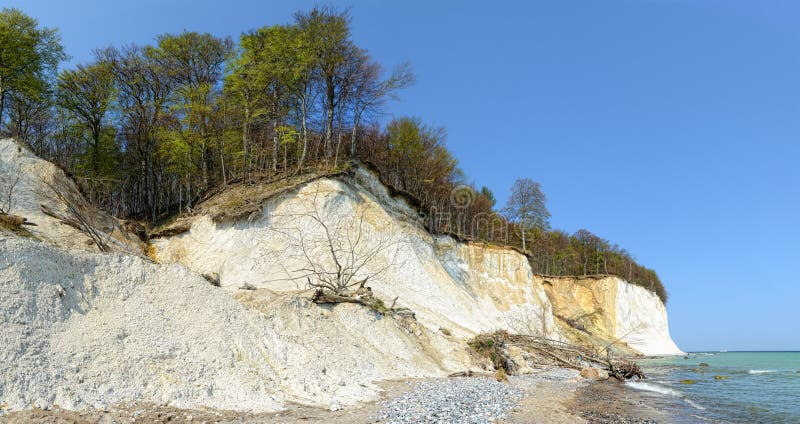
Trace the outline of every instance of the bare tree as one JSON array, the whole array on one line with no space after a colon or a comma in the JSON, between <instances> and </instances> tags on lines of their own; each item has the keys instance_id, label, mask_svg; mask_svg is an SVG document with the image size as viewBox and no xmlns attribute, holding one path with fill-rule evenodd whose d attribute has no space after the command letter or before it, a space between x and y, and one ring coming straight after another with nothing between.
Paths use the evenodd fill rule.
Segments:
<instances>
[{"instance_id":1,"label":"bare tree","mask_svg":"<svg viewBox=\"0 0 800 424\"><path fill-rule=\"evenodd\" d=\"M93 206L80 195L76 188L71 186L69 182L54 177L51 182L45 181L48 191L39 194L45 198L51 199L65 208L65 213L58 212L43 204L40 205L42 212L49 216L59 220L63 223L81 231L91 238L92 242L97 246L100 251L107 252L111 250L109 243L111 235L98 229L101 226L94 219Z\"/></svg>"},{"instance_id":2,"label":"bare tree","mask_svg":"<svg viewBox=\"0 0 800 424\"><path fill-rule=\"evenodd\" d=\"M14 205L14 198L15 190L21 179L21 169L19 164L13 164L8 170L0 174L0 215L10 215L12 209Z\"/></svg>"},{"instance_id":3,"label":"bare tree","mask_svg":"<svg viewBox=\"0 0 800 424\"><path fill-rule=\"evenodd\" d=\"M534 181L529 178L522 178L516 180L511 189L511 193L504 211L507 217L512 221L516 222L521 231L522 243L523 250L527 250L526 241L526 232L530 229L536 227L545 229L549 227L549 220L550 214L545 205L546 201L546 197L542 191L539 183Z\"/></svg>"},{"instance_id":4,"label":"bare tree","mask_svg":"<svg viewBox=\"0 0 800 424\"><path fill-rule=\"evenodd\" d=\"M349 297L371 295L371 290L366 284L377 280L387 271L396 266L401 247L405 242L401 234L385 227L372 216L368 216L368 212L357 200L353 211L344 211L338 216L332 216L333 211L326 211L325 207L331 207L331 199L318 184L312 192L301 196L299 209L273 216L288 226L271 229L284 237L286 244L286 256L291 263L297 264L298 268L287 271L291 279L304 281L322 293L339 297ZM386 226L393 225L387 222Z\"/></svg>"},{"instance_id":5,"label":"bare tree","mask_svg":"<svg viewBox=\"0 0 800 424\"><path fill-rule=\"evenodd\" d=\"M363 55L359 61L359 65L352 76L350 91L352 114L353 119L350 139L350 155L355 157L358 130L362 120L367 113L379 113L387 98L396 98L396 91L412 85L415 81L415 77L409 63L403 63L396 68L389 78L382 80L381 75L382 69L378 63L370 61L369 56Z\"/></svg>"}]
</instances>

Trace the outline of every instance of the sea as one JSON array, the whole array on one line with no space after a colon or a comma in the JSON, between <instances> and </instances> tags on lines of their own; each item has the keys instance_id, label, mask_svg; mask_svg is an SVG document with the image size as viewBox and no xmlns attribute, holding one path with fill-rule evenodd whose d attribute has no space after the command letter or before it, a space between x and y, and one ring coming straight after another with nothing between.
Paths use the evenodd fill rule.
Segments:
<instances>
[{"instance_id":1,"label":"sea","mask_svg":"<svg viewBox=\"0 0 800 424\"><path fill-rule=\"evenodd\" d=\"M685 355L637 361L647 376L645 380L625 383L629 388L648 392L663 399L658 406L673 409L674 423L761 423L780 424L785 423L800 424L800 352L738 352L698 352Z\"/></svg>"}]
</instances>

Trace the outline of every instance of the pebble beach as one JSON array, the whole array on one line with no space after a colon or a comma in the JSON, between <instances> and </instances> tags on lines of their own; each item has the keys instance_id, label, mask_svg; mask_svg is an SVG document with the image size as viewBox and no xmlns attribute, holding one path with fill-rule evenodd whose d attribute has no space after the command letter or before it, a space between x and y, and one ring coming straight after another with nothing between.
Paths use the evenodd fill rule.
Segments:
<instances>
[{"instance_id":1,"label":"pebble beach","mask_svg":"<svg viewBox=\"0 0 800 424\"><path fill-rule=\"evenodd\" d=\"M648 424L667 422L664 412L650 405L652 398L648 399L646 394L627 388L615 381L591 382L579 376L577 371L556 367L549 367L528 375L510 376L507 382L499 382L487 377L467 377L396 381L383 384L384 393L383 400L359 406L333 410L294 404L282 412L257 414L226 411L204 410L184 410L165 406L144 404L124 405L106 410L68 411L57 408L28 410L0 416L1 423L30 423L34 424L58 422L73 423L254 423L331 423L335 424L356 423L415 424L512 424L535 423L561 424L574 423L615 423Z\"/></svg>"}]
</instances>

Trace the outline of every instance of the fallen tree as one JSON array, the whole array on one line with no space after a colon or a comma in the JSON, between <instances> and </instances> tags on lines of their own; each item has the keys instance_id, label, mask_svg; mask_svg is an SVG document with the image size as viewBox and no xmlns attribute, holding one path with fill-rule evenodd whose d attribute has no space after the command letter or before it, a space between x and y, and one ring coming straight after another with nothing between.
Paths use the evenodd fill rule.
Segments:
<instances>
[{"instance_id":1,"label":"fallen tree","mask_svg":"<svg viewBox=\"0 0 800 424\"><path fill-rule=\"evenodd\" d=\"M498 331L493 333L479 335L468 342L469 347L478 355L490 360L495 369L502 369L510 375L518 374L521 366L511 354L509 348L514 347L518 348L540 363L560 366L572 369L579 370L589 367L601 368L608 371L610 375L620 380L625 380L633 378L645 378L644 372L632 361L615 361L599 357L596 353L586 348L561 341L538 336L510 334L506 331Z\"/></svg>"}]
</instances>

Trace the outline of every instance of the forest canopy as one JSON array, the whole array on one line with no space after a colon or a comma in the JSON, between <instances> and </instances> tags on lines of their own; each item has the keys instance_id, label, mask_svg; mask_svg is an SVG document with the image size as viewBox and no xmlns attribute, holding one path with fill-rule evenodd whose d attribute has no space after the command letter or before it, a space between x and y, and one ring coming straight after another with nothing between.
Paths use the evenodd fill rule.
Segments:
<instances>
[{"instance_id":1,"label":"forest canopy","mask_svg":"<svg viewBox=\"0 0 800 424\"><path fill-rule=\"evenodd\" d=\"M655 271L639 265L626 250L583 229L572 234L550 229L545 196L539 184L525 177L514 184L510 203L500 210L490 189L471 186L446 143L444 129L430 126L415 117L399 117L382 124L386 104L415 81L409 63L399 64L388 70L353 40L349 13L326 6L296 13L290 22L247 31L237 39L196 32L157 35L152 44L105 47L94 50L94 60L57 72L66 57L57 29L45 28L15 8L0 11L0 131L28 144L35 153L59 165L73 175L90 201L117 217L156 223L189 210L208 193L231 184L254 183L312 171L341 169L351 158L374 164L387 184L417 200L427 227L433 232L516 247L527 254L534 272L553 275L615 274L653 291L666 302L667 294Z\"/></svg>"}]
</instances>

